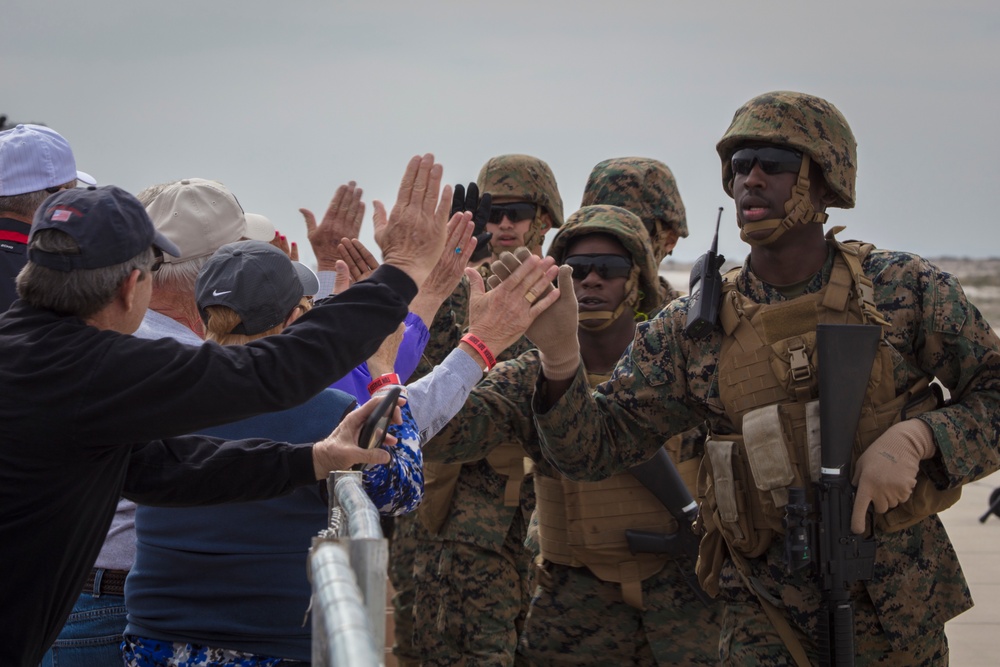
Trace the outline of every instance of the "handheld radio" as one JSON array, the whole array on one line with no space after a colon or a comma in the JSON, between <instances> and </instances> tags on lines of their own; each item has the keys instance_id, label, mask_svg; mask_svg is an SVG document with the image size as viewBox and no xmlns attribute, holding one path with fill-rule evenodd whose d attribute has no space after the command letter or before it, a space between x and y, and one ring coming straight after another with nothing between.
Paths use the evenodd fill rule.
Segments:
<instances>
[{"instance_id":1,"label":"handheld radio","mask_svg":"<svg viewBox=\"0 0 1000 667\"><path fill-rule=\"evenodd\" d=\"M714 329L718 316L722 280L720 269L725 260L724 256L718 254L718 236L723 208L719 206L715 234L711 248L708 252L699 257L691 271L689 286L689 297L685 333L694 338L704 338Z\"/></svg>"}]
</instances>

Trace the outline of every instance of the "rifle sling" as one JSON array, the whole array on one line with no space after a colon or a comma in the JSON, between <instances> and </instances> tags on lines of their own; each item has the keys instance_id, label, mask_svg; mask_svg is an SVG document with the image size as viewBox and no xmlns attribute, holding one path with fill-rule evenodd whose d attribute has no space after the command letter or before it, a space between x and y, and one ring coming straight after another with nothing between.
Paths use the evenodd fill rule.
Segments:
<instances>
[{"instance_id":1,"label":"rifle sling","mask_svg":"<svg viewBox=\"0 0 1000 667\"><path fill-rule=\"evenodd\" d=\"M729 548L730 556L745 585L754 593L779 636L791 655L798 667L811 667L811 663L808 658L804 648L788 622L776 605L769 600L769 596L758 588L749 576L747 562L734 550Z\"/></svg>"}]
</instances>

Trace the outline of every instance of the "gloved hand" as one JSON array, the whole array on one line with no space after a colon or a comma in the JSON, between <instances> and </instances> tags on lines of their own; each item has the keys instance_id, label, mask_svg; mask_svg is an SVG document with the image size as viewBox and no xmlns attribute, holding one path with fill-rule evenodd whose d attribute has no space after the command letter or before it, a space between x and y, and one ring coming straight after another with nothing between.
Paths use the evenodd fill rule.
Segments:
<instances>
[{"instance_id":1,"label":"gloved hand","mask_svg":"<svg viewBox=\"0 0 1000 667\"><path fill-rule=\"evenodd\" d=\"M493 233L485 231L485 225L489 219L491 208L491 197L490 193L485 193L480 197L477 184L473 182L469 184L467 191L461 184L455 185L451 211L449 218L460 212L473 212L474 229L473 234L477 241L477 245L469 260L474 263L486 258L492 253L489 244Z\"/></svg>"},{"instance_id":2,"label":"gloved hand","mask_svg":"<svg viewBox=\"0 0 1000 667\"><path fill-rule=\"evenodd\" d=\"M873 503L875 512L882 514L904 502L910 497L915 486L920 461L931 458L937 450L931 427L919 419L909 419L891 426L868 447L859 458L856 465L853 480L857 490L852 516L852 531L856 534L862 534L865 529L865 519L868 505Z\"/></svg>"},{"instance_id":3,"label":"gloved hand","mask_svg":"<svg viewBox=\"0 0 1000 667\"><path fill-rule=\"evenodd\" d=\"M549 380L565 380L574 376L580 363L579 341L577 336L578 318L578 305L573 284L571 267L565 265L560 267L558 277L559 297L557 301L538 316L526 331L526 335L539 351L544 374ZM514 254L502 253L500 259L491 266L493 273L489 280L491 286L498 284L510 274L525 259L532 254L525 248L518 248ZM550 284L538 298L548 295L552 289Z\"/></svg>"}]
</instances>

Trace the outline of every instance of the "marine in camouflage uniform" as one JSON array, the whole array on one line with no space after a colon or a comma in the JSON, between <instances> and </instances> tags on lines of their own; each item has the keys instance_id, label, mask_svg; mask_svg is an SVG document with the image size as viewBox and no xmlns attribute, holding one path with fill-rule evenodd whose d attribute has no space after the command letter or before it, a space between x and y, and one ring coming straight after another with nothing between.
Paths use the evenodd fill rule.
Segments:
<instances>
[{"instance_id":1,"label":"marine in camouflage uniform","mask_svg":"<svg viewBox=\"0 0 1000 667\"><path fill-rule=\"evenodd\" d=\"M539 365L538 352L531 350L499 365L474 389L462 411L424 447L425 457L462 460L483 458L496 446L516 440L534 461L541 556L536 588L518 650L528 664L689 665L718 663L717 647L704 636L718 636L722 607L700 602L683 577L681 567L693 568L693 562L682 563L662 554L632 556L624 539L627 527L673 534L677 524L657 498L627 471L599 484L567 481L543 458L530 413L532 389ZM640 219L619 206L587 206L572 214L556 237L549 252L560 264L567 257L610 251L631 261L627 276L603 277L595 270L575 280L577 298L594 297L581 311L581 330L584 358L592 361L587 375L594 383L609 376L601 362L609 368L631 339L636 314L658 307L657 275L648 235ZM703 441L678 436L667 443L667 452L687 471L692 490ZM607 307L614 316L606 319Z\"/></svg>"},{"instance_id":2,"label":"marine in camouflage uniform","mask_svg":"<svg viewBox=\"0 0 1000 667\"><path fill-rule=\"evenodd\" d=\"M595 165L588 178L580 207L601 204L619 206L637 215L642 221L650 237L655 265L659 267L665 257L671 254L679 239L688 237L685 208L672 173L668 166L657 160L640 157L622 157L605 160ZM664 277L659 276L660 303L664 305L681 295Z\"/></svg>"},{"instance_id":3,"label":"marine in camouflage uniform","mask_svg":"<svg viewBox=\"0 0 1000 667\"><path fill-rule=\"evenodd\" d=\"M509 467L493 459L474 461L459 465L425 463L425 496L416 518L397 519L391 550L390 572L395 590L396 646L394 653L411 661L404 664L449 665L468 659L474 664L513 665L518 633L525 617L531 592L531 554L524 547L527 526L535 501L529 472L526 476L523 451ZM523 243L539 255L545 232L563 222L562 202L553 173L546 163L534 157L514 154L491 158L482 168L477 181L480 192L490 194L495 205L514 202L529 202L536 205L535 214L523 236ZM424 375L456 347L468 321L468 286L465 280L442 306L430 328L430 338L415 376ZM516 357L531 345L523 338L505 351L500 360ZM507 230L509 219L486 225L497 240L499 230ZM478 269L485 279L490 275L488 265ZM514 476L498 472L498 467L514 470ZM402 637L408 624L411 628L409 637ZM496 256L503 248L493 246Z\"/></svg>"},{"instance_id":4,"label":"marine in camouflage uniform","mask_svg":"<svg viewBox=\"0 0 1000 667\"><path fill-rule=\"evenodd\" d=\"M875 500L874 538L877 545L873 579L853 586L857 665L944 665L949 658L943 624L973 604L954 549L936 513L955 500L959 488L1000 468L1000 341L953 277L916 255L823 237L826 206L852 208L855 199L856 145L846 119L827 101L801 93L775 92L756 97L739 109L719 145L725 191L736 199L741 236L752 245L747 262L725 278L719 325L704 339L684 333L688 302L680 298L637 329L635 340L609 380L591 393L583 368L568 379L559 367L536 385L535 417L543 452L565 475L597 480L647 459L665 439L706 420L712 428L698 483L706 529L699 555L699 577L726 605L719 650L724 664L790 665L818 661L819 588L813 570L786 571L780 515L784 485L765 485L746 464L748 454L789 452L793 484L807 486L813 464L801 445L803 425L784 422L788 430L759 415L802 415L803 401L816 399L815 323L835 319L880 325L883 335L855 443L853 466L859 497ZM791 175L781 159L758 152L734 174L733 153L749 148L790 148L801 152ZM925 387L934 376L950 391L951 399L942 406ZM755 397L742 381L762 381L770 398ZM740 369L741 349L759 356ZM784 643L776 627L790 629L793 638ZM867 503L855 504L854 529ZM872 466L884 474L885 486L877 486ZM798 644L805 661L792 657ZM772 624L766 604L777 613ZM888 491L907 489L894 499Z\"/></svg>"}]
</instances>

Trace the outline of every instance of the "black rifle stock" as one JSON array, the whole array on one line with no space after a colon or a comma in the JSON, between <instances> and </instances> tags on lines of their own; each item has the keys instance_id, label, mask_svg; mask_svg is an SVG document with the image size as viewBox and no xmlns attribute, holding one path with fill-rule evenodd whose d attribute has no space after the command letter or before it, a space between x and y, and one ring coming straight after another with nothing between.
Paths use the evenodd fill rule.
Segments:
<instances>
[{"instance_id":1,"label":"black rifle stock","mask_svg":"<svg viewBox=\"0 0 1000 667\"><path fill-rule=\"evenodd\" d=\"M828 617L828 622L820 626L826 630L818 639L822 665L852 666L855 659L854 630L854 607L849 593L854 582L872 579L876 547L874 539L852 534L851 522L855 493L851 480L851 454L869 378L881 337L881 328L873 325L839 325L819 324L817 330L817 343L820 405L821 468L817 491L819 514L817 559L824 612Z\"/></svg>"},{"instance_id":2,"label":"black rifle stock","mask_svg":"<svg viewBox=\"0 0 1000 667\"><path fill-rule=\"evenodd\" d=\"M699 512L698 506L685 485L668 453L661 447L649 460L628 471L653 494L678 522L678 530L672 534L626 529L625 534L631 553L664 553L679 561L682 576L702 602L708 605L711 601L698 582L694 569L697 558L700 539L693 531L693 526Z\"/></svg>"}]
</instances>

